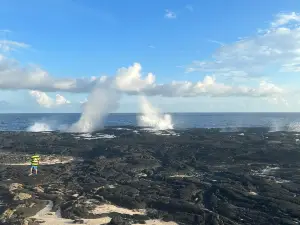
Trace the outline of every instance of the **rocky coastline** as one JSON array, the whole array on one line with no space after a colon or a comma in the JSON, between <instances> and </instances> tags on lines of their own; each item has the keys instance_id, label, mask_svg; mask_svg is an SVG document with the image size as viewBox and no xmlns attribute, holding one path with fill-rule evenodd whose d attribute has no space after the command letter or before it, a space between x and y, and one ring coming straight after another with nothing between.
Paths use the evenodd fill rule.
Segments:
<instances>
[{"instance_id":1,"label":"rocky coastline","mask_svg":"<svg viewBox=\"0 0 300 225\"><path fill-rule=\"evenodd\" d=\"M216 129L194 129L160 132L159 134L132 127L110 128L89 135L53 132L36 133L26 132L0 132L0 224L32 225L39 224L135 224L163 224L168 225L183 224L202 225L211 224L215 225L258 224L300 224L300 134L293 132L270 132L263 128L245 128L235 132ZM38 176L28 176L29 168L28 162L30 155L36 151L41 155L42 161Z\"/></svg>"}]
</instances>

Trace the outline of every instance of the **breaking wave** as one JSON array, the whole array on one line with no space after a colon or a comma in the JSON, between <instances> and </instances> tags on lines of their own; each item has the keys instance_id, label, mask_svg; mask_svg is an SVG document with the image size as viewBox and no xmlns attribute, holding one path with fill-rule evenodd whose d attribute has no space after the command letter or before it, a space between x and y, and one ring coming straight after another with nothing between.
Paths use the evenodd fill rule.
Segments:
<instances>
[{"instance_id":1,"label":"breaking wave","mask_svg":"<svg viewBox=\"0 0 300 225\"><path fill-rule=\"evenodd\" d=\"M272 122L269 128L270 128L269 132L276 132L280 131L291 132L300 132L300 122L294 122L286 123L280 120L276 121L272 121Z\"/></svg>"},{"instance_id":2,"label":"breaking wave","mask_svg":"<svg viewBox=\"0 0 300 225\"><path fill-rule=\"evenodd\" d=\"M64 132L68 129L68 125L63 124L59 124L55 122L35 122L35 123L27 128L26 131L31 132L44 132L59 131Z\"/></svg>"},{"instance_id":3,"label":"breaking wave","mask_svg":"<svg viewBox=\"0 0 300 225\"><path fill-rule=\"evenodd\" d=\"M294 132L300 132L300 122L294 122L290 124L289 125L287 131Z\"/></svg>"},{"instance_id":4,"label":"breaking wave","mask_svg":"<svg viewBox=\"0 0 300 225\"><path fill-rule=\"evenodd\" d=\"M27 128L27 131L32 132L40 132L49 131L53 131L51 127L47 124L45 123L35 122L33 125Z\"/></svg>"},{"instance_id":5,"label":"breaking wave","mask_svg":"<svg viewBox=\"0 0 300 225\"><path fill-rule=\"evenodd\" d=\"M31 132L48 132L55 131L75 133L93 133L93 131L97 132L104 129L105 127L109 128L110 126L116 131L121 130L134 131L142 127L142 130L149 132L159 133L163 132L163 134L191 128L213 129L220 132L245 132L251 130L251 132L295 132L300 133L300 121L297 117L292 119L286 118L268 118L260 124L251 123L240 126L240 127L236 124L231 123L223 124L218 121L214 122L214 120L219 120L212 117L204 121L203 118L199 117L199 123L195 117L195 121L189 121L182 117L175 114L173 119L171 114L161 113L159 109L153 107L145 97L142 97L139 103L141 110L141 114L134 115L129 115L127 123L132 127L124 126L126 119L123 114L118 118L111 117L103 116L103 114L93 111L95 113L88 117L88 122L94 126L93 130L85 129L81 126L76 128L81 128L74 131L69 128L74 128L74 123L78 120L77 116L73 118L67 118L57 115L44 116L41 118L30 118L30 121L23 120L17 121L14 123L3 123L3 127L11 126L13 130L21 130ZM208 124L215 124L212 128L206 125ZM87 120L79 120L82 122L87 122ZM177 121L175 125L173 120ZM102 125L100 127L96 126L100 124ZM184 126L180 126L180 124L184 124ZM109 112L110 110L105 111Z\"/></svg>"}]
</instances>

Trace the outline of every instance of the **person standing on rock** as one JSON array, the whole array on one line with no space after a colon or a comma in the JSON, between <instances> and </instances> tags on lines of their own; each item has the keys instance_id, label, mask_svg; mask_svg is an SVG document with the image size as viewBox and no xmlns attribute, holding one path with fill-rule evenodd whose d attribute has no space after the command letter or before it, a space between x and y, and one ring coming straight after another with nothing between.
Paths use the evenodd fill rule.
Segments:
<instances>
[{"instance_id":1,"label":"person standing on rock","mask_svg":"<svg viewBox=\"0 0 300 225\"><path fill-rule=\"evenodd\" d=\"M31 157L31 165L30 174L29 174L30 176L33 175L33 170L35 170L35 174L37 175L38 171L38 167L40 160L40 156L36 153L32 156Z\"/></svg>"}]
</instances>

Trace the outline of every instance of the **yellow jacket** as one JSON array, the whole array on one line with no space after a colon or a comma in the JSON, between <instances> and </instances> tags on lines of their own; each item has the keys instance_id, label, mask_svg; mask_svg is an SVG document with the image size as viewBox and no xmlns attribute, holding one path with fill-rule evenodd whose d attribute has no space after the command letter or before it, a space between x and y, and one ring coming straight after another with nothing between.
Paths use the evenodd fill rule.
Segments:
<instances>
[{"instance_id":1,"label":"yellow jacket","mask_svg":"<svg viewBox=\"0 0 300 225\"><path fill-rule=\"evenodd\" d=\"M31 165L34 166L38 166L39 165L40 157L39 155L33 155L31 158Z\"/></svg>"}]
</instances>

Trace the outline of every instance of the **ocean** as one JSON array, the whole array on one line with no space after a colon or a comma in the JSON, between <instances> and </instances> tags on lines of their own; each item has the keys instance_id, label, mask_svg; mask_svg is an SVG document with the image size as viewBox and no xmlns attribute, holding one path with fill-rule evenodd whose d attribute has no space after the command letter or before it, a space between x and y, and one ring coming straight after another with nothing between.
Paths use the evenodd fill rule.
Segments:
<instances>
[{"instance_id":1,"label":"ocean","mask_svg":"<svg viewBox=\"0 0 300 225\"><path fill-rule=\"evenodd\" d=\"M170 113L175 129L196 128L225 128L248 127L270 127L270 129L274 131L281 130L300 131L300 113ZM29 114L0 114L0 131L31 131L62 130L80 119L80 113L68 114L70 113L52 114L47 114L43 113L37 114ZM137 114L131 113L116 113L114 114L110 114L105 118L104 123L105 126L138 126L137 118Z\"/></svg>"}]
</instances>

